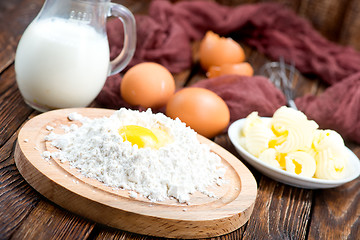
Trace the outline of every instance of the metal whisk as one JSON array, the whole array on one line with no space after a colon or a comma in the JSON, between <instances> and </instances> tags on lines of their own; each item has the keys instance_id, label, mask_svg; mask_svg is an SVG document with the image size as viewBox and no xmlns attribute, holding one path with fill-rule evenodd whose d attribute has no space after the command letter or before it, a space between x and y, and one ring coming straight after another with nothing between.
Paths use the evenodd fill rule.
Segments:
<instances>
[{"instance_id":1,"label":"metal whisk","mask_svg":"<svg viewBox=\"0 0 360 240\"><path fill-rule=\"evenodd\" d=\"M285 64L282 57L279 62L270 62L263 65L260 70L260 74L270 79L271 82L279 89L283 92L287 100L288 106L297 110L296 105L294 101L295 96L294 85L295 80L299 79L300 73L295 69L293 61L291 65Z\"/></svg>"}]
</instances>

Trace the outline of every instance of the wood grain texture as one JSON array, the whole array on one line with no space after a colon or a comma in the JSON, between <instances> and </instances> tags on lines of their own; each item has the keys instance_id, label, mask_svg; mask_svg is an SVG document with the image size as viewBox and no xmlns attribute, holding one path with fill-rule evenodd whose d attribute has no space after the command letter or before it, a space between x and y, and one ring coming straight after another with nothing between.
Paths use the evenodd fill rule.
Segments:
<instances>
[{"instance_id":1,"label":"wood grain texture","mask_svg":"<svg viewBox=\"0 0 360 240\"><path fill-rule=\"evenodd\" d=\"M311 207L313 191L297 188L290 187L280 183L278 183L264 176L260 179L258 194L254 209L256 209L248 223L244 234L243 239L305 239L309 220L310 219Z\"/></svg>"},{"instance_id":2,"label":"wood grain texture","mask_svg":"<svg viewBox=\"0 0 360 240\"><path fill-rule=\"evenodd\" d=\"M338 40L341 44L354 47L356 50L360 51L360 30L359 32L360 26L360 6L359 1L355 0L350 0L348 4L347 5L346 13L344 14L344 18L340 27L341 29L340 35Z\"/></svg>"},{"instance_id":3,"label":"wood grain texture","mask_svg":"<svg viewBox=\"0 0 360 240\"><path fill-rule=\"evenodd\" d=\"M1 72L13 63L15 57L15 53L18 42L23 32L27 26L35 17L43 4L44 0L15 0L13 1L1 1L0 4L0 68L0 72Z\"/></svg>"},{"instance_id":4,"label":"wood grain texture","mask_svg":"<svg viewBox=\"0 0 360 240\"><path fill-rule=\"evenodd\" d=\"M148 199L141 197L134 199L129 197L127 190L115 190L93 179L83 177L78 171L67 164L55 159L46 160L41 157L42 151L52 151L51 144L47 145L43 138L50 132L45 129L48 125L56 127L54 131L63 131L61 126L74 124L67 119L69 113L75 112L91 118L97 118L111 115L114 110L81 108L79 109L66 109L48 112L35 117L25 124L20 131L15 152L16 165L23 176L34 188L50 200L75 213L100 223L128 231L155 236L179 238L208 237L222 235L233 231L244 225L251 215L257 191L256 182L249 170L236 158L224 149L204 137L199 136L199 141L209 146L211 150L220 156L227 170L225 174L226 184L219 186L214 186L209 189L219 198L210 198L200 193L192 193L190 205L179 204L174 200L152 203Z\"/></svg>"},{"instance_id":5,"label":"wood grain texture","mask_svg":"<svg viewBox=\"0 0 360 240\"><path fill-rule=\"evenodd\" d=\"M0 1L0 161L0 239L22 239L26 236L36 238L51 239L52 235L62 239L68 238L75 239L155 239L157 238L116 230L78 217L45 200L25 182L15 167L12 153L16 140L16 132L21 125L33 111L24 104L15 84L13 63L17 42L25 28L36 15L44 0L18 0L6 1ZM249 239L357 239L359 235L359 180L347 184L342 188L326 190L305 191L295 188L288 188L265 177L252 169L259 182L258 197L253 214L249 222L239 229L229 234L211 239L235 240L244 238ZM323 35L344 45L350 45L360 51L359 31L360 27L360 2L356 0L325 0L317 1L301 0L272 0L285 4L310 21ZM195 64L193 68L177 77L177 87L203 79L204 73L200 73L199 66ZM321 93L323 88L316 79L306 79L299 87L299 94L311 93L315 95ZM146 14L150 1L112 0L127 6L135 13ZM268 59L251 48L247 55L255 70ZM231 6L247 3L266 2L270 0L217 0L223 4ZM215 142L231 151L227 135L215 137ZM345 144L360 158L360 149L359 145L352 143ZM36 220L39 216L45 220ZM98 106L94 102L91 106ZM42 233L37 232L37 227Z\"/></svg>"},{"instance_id":6,"label":"wood grain texture","mask_svg":"<svg viewBox=\"0 0 360 240\"><path fill-rule=\"evenodd\" d=\"M339 1L320 0L316 1L306 0L302 0L298 11L299 15L304 17L310 21L316 30L317 29L324 36L330 40L337 41L340 33L341 29L342 22L347 10L347 0Z\"/></svg>"},{"instance_id":7,"label":"wood grain texture","mask_svg":"<svg viewBox=\"0 0 360 240\"><path fill-rule=\"evenodd\" d=\"M310 228L309 239L338 239L336 240L345 239L357 239L360 235L360 192L355 190L360 188L360 179L358 178L342 187L333 189L315 191L315 198L313 211Z\"/></svg>"},{"instance_id":8,"label":"wood grain texture","mask_svg":"<svg viewBox=\"0 0 360 240\"><path fill-rule=\"evenodd\" d=\"M85 239L89 237L93 228L96 224L92 222L68 212L49 202L44 199L39 203L22 223L15 233L12 237L15 239L35 239L40 240L63 239Z\"/></svg>"},{"instance_id":9,"label":"wood grain texture","mask_svg":"<svg viewBox=\"0 0 360 240\"><path fill-rule=\"evenodd\" d=\"M0 218L0 239L8 239L17 229L21 225L23 221L37 204L39 201L39 196L25 181L16 168L13 156L14 145L15 145L17 134L13 134L9 140L0 148L0 207L1 211Z\"/></svg>"},{"instance_id":10,"label":"wood grain texture","mask_svg":"<svg viewBox=\"0 0 360 240\"><path fill-rule=\"evenodd\" d=\"M108 239L117 240L148 240L157 239L159 238L150 237L152 236L141 235L133 233L121 231L117 231L117 230L102 226L100 226L98 230L98 233L96 233L96 237L93 239L100 240L110 240ZM170 238L161 238L163 240L168 239Z\"/></svg>"},{"instance_id":11,"label":"wood grain texture","mask_svg":"<svg viewBox=\"0 0 360 240\"><path fill-rule=\"evenodd\" d=\"M13 66L2 73L0 80L5 84L0 87L2 93L0 96L0 147L16 132L21 125L34 110L27 106L23 100L15 82L15 75Z\"/></svg>"}]
</instances>

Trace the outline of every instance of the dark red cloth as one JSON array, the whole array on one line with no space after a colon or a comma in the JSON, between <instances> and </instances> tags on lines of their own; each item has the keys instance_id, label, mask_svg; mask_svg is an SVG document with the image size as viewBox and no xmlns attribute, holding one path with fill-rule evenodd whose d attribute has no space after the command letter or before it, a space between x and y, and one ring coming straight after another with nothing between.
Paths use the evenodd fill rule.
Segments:
<instances>
[{"instance_id":1,"label":"dark red cloth","mask_svg":"<svg viewBox=\"0 0 360 240\"><path fill-rule=\"evenodd\" d=\"M314 119L319 123L321 127L335 130L342 135L359 143L360 143L360 72L350 76L342 81L331 86L322 94L318 97L312 96L306 96L295 100L296 104L309 118Z\"/></svg>"},{"instance_id":2,"label":"dark red cloth","mask_svg":"<svg viewBox=\"0 0 360 240\"><path fill-rule=\"evenodd\" d=\"M340 46L325 39L305 20L299 17L291 10L276 3L265 3L241 5L237 7L229 7L220 5L214 2L204 1L182 1L175 4L162 0L154 0L150 6L148 16L136 16L138 40L135 56L130 66L143 61L150 61L159 62L174 73L187 69L191 66L191 50L190 41L201 39L207 30L211 30L221 35L232 34L249 44L273 59L277 60L282 57L289 62L294 61L298 70L305 74L313 74L319 77L329 84L337 82L353 73L360 71L360 55L352 48ZM122 50L122 40L117 29L121 29L121 22L116 19L108 23L108 33L112 56L116 56Z\"/></svg>"},{"instance_id":3,"label":"dark red cloth","mask_svg":"<svg viewBox=\"0 0 360 240\"><path fill-rule=\"evenodd\" d=\"M128 104L122 99L120 89L120 85L122 78L119 74L117 74L112 76L108 77L102 90L98 96L97 95L96 101L107 107L107 108L118 109L121 107L125 107L128 108L131 106Z\"/></svg>"},{"instance_id":4,"label":"dark red cloth","mask_svg":"<svg viewBox=\"0 0 360 240\"><path fill-rule=\"evenodd\" d=\"M258 111L260 116L271 117L278 108L286 104L285 98L281 91L276 88L268 79L261 76L256 76L252 77L233 75L227 75L214 78L202 80L191 86L206 88L217 93L227 104L231 113L230 120L231 123L238 119L247 117L254 110Z\"/></svg>"},{"instance_id":5,"label":"dark red cloth","mask_svg":"<svg viewBox=\"0 0 360 240\"><path fill-rule=\"evenodd\" d=\"M148 16L135 16L137 27L137 39L136 50L133 58L126 69L127 69L141 62L156 62L166 67L170 72L175 73L180 72L191 67L192 55L190 42L183 28L177 24L169 25L160 23ZM121 52L123 45L123 38L122 23L116 19L107 23L107 30L109 43L110 47L111 59L115 58Z\"/></svg>"},{"instance_id":6,"label":"dark red cloth","mask_svg":"<svg viewBox=\"0 0 360 240\"><path fill-rule=\"evenodd\" d=\"M254 47L274 60L278 60L281 56L288 62L295 62L297 69L304 74L310 74L318 77L330 85L337 84L327 89L320 97L306 96L296 100L300 109L323 128L330 127L339 131L343 137L360 143L360 127L354 128L360 120L359 114L360 106L359 100L350 101L349 94L343 96L339 94L351 91L354 99L359 99L360 93L358 89L360 78L360 54L351 48L338 45L327 40L323 37L305 20L299 17L292 11L283 6L276 3L266 3L242 5L235 7L222 6L214 2L204 1L183 1L173 4L164 0L154 0L150 6L148 16L136 16L137 28L137 48L133 59L128 67L144 61L158 62L167 68L174 74L190 68L192 64L191 41L201 39L207 30L211 30L221 35L230 35L236 40L240 40ZM217 78L211 81L218 82L211 90L222 96L231 109L230 113L232 119L242 118L250 108L257 111L268 104L267 99L257 95L258 105L254 106L250 100L243 97L243 89L257 88L258 80L234 82L230 85L226 79L233 79L228 76L223 78ZM112 89L119 93L119 79L111 76L97 99L101 103L105 106L115 108L125 106L123 101L118 99ZM121 23L117 20L111 20L108 24L107 28L112 58L121 52L123 38ZM238 111L235 106L236 101L241 102L241 106L250 106ZM229 96L223 93L225 86L237 90L228 92ZM276 88L272 88L266 94L278 94L272 92ZM337 110L330 111L335 106L339 106ZM112 83L115 78L117 84Z\"/></svg>"}]
</instances>

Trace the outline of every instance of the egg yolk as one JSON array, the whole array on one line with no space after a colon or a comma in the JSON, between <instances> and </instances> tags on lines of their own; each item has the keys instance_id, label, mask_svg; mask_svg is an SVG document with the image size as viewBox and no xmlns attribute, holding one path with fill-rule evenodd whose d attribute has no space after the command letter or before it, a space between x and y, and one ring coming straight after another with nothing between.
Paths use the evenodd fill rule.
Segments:
<instances>
[{"instance_id":1,"label":"egg yolk","mask_svg":"<svg viewBox=\"0 0 360 240\"><path fill-rule=\"evenodd\" d=\"M158 149L166 144L170 142L170 138L166 132L166 131L159 129L155 129L151 130L147 128L135 125L127 125L118 129L118 131L120 135L125 141L128 141L133 145L137 144L138 148L142 148L149 147L153 149Z\"/></svg>"}]
</instances>

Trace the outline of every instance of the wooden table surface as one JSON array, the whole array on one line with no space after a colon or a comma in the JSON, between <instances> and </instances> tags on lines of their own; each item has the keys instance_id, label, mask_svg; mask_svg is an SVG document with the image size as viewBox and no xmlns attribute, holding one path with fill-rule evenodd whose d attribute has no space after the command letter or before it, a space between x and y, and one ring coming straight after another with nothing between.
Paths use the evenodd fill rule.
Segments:
<instances>
[{"instance_id":1,"label":"wooden table surface","mask_svg":"<svg viewBox=\"0 0 360 240\"><path fill-rule=\"evenodd\" d=\"M24 103L15 81L14 60L17 44L25 28L37 14L44 0L1 0L0 5L0 163L0 239L155 239L155 238L122 231L104 226L85 219L63 209L48 200L38 193L25 181L16 168L14 160L14 149L17 137L18 131L27 120L39 114ZM241 228L218 239L360 239L360 178L335 189L319 190L309 190L287 186L272 180L262 175L251 167L247 165L256 178L258 185L258 194L253 213L249 221ZM359 33L360 17L359 11L360 7L356 0L339 1L335 0L304 1L296 0L278 0L296 11L300 15L309 19L322 34L333 41L360 49ZM255 50L245 46L246 53L248 60L253 66L255 70L267 61L266 57L260 54ZM123 4L135 13L146 13L149 1L115 1ZM205 77L203 73L192 75L190 81L186 81L190 76L190 69L175 76L178 86L185 82L193 83ZM319 94L323 89L316 79L304 79L303 88L306 93ZM215 137L214 141L226 148L242 161L241 157L235 151L226 135ZM346 145L360 158L360 146L346 141ZM235 5L247 2L258 2L254 0L244 1L224 0L219 2L229 5ZM95 102L91 106L98 106Z\"/></svg>"}]
</instances>

